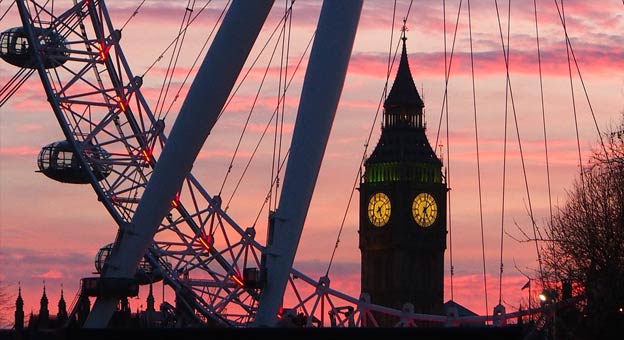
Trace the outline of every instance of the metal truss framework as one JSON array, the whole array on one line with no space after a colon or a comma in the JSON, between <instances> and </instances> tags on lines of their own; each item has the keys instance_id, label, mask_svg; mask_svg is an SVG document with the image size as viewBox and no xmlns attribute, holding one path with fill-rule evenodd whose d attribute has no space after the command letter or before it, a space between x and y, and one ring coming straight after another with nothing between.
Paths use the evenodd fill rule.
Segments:
<instances>
[{"instance_id":1,"label":"metal truss framework","mask_svg":"<svg viewBox=\"0 0 624 340\"><path fill-rule=\"evenodd\" d=\"M38 71L49 101L65 137L71 144L84 168L89 170L92 186L100 200L121 230L130 222L167 139L164 132L165 122L154 117L141 91L142 79L132 73L121 49L121 33L111 21L103 0L83 0L59 15L52 12L47 1L43 4L18 0L24 26L30 34L30 42L36 48L39 64ZM175 199L171 201L171 210L160 225L145 259L162 274L165 283L173 289L180 300L194 311L201 322L231 327L250 327L255 317L262 285L250 285L245 279L245 270L261 269L261 256L266 247L255 240L256 228L242 228L222 209L220 197L210 195L190 173ZM468 322L492 322L504 325L505 320L532 313L536 310L500 315L464 318L412 313L408 305L403 311L371 304L365 296L356 298L332 289L328 277L313 279L292 267L287 285L283 317L303 315L303 327L377 327L377 315L392 315L398 319L397 326L414 326L423 321L452 325ZM55 68L43 68L43 58L54 58L52 53L34 39L33 28L53 29L66 40L69 55L66 62ZM100 181L92 171L99 167L112 168L112 173ZM107 151L105 156L93 152L95 146Z\"/></svg>"}]
</instances>

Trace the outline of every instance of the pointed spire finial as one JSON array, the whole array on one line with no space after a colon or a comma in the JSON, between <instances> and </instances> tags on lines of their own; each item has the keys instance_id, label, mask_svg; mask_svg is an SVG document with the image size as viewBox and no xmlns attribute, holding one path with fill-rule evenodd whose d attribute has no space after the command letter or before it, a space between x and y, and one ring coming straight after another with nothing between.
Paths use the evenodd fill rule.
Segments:
<instances>
[{"instance_id":1,"label":"pointed spire finial","mask_svg":"<svg viewBox=\"0 0 624 340\"><path fill-rule=\"evenodd\" d=\"M403 21L403 25L401 29L402 35L401 39L402 39L404 43L407 39L406 37L406 33L408 30L407 25L406 27L406 22L407 18L404 18Z\"/></svg>"}]
</instances>

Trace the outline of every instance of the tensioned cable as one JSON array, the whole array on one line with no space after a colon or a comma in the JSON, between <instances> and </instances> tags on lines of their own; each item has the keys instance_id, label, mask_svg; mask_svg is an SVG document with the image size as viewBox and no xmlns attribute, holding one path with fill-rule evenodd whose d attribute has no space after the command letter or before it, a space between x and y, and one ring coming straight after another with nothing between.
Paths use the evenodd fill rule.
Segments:
<instances>
[{"instance_id":1,"label":"tensioned cable","mask_svg":"<svg viewBox=\"0 0 624 340\"><path fill-rule=\"evenodd\" d=\"M265 197L257 215L251 227L254 229L259 219L262 215L262 211L263 211L265 206L269 201L270 197L273 193L272 192L273 188L276 184L278 178L276 176L271 183L271 188L270 186L269 191ZM277 169L278 173L280 171L286 163L290 150L289 148L285 153L284 157L279 165Z\"/></svg>"},{"instance_id":2,"label":"tensioned cable","mask_svg":"<svg viewBox=\"0 0 624 340\"><path fill-rule=\"evenodd\" d=\"M126 21L122 26L120 29L122 31L131 20L136 16L146 0L143 0L137 7L132 14Z\"/></svg>"},{"instance_id":3,"label":"tensioned cable","mask_svg":"<svg viewBox=\"0 0 624 340\"><path fill-rule=\"evenodd\" d=\"M500 17L497 10L499 32L503 54L505 58L507 85L511 101L517 140L523 172L524 181L528 204L529 212L529 216L531 220L539 267L540 276L543 282L544 278L543 277L542 263L537 236L538 231L533 212L530 192L529 188L523 149L522 146L516 110L515 103L511 81L509 74L509 61L507 58L507 53L505 47L502 29L500 22Z\"/></svg>"},{"instance_id":4,"label":"tensioned cable","mask_svg":"<svg viewBox=\"0 0 624 340\"><path fill-rule=\"evenodd\" d=\"M448 86L454 53L455 45L458 29L459 20L461 12L462 1L460 0L455 25L453 40L451 48L450 57L447 57L446 24L446 5L445 0L443 2L444 40L445 66L445 88L436 137L434 145L438 145L442 122L442 118L446 117L446 148L448 160L446 167L447 199L447 211L449 235L450 281L451 293L450 293L452 301L454 298L454 270L453 257L452 236L451 189L450 146L449 116L448 101Z\"/></svg>"},{"instance_id":5,"label":"tensioned cable","mask_svg":"<svg viewBox=\"0 0 624 340\"><path fill-rule=\"evenodd\" d=\"M276 161L278 140L279 120L281 107L277 106L278 111L273 133L273 145L271 165L271 171L269 179L270 187L276 191L267 197L269 197L268 207L269 205L269 211L273 210L277 210L279 186L279 177L275 174L276 166L280 163L278 159ZM280 99L282 88L283 67L284 59L284 45L285 39L281 39L282 47L280 61L279 76L277 94L278 92L277 98ZM285 36L287 22L283 21L280 37ZM285 10L287 11L288 7L287 2L289 0L285 0L286 2ZM275 205L273 205L273 199L275 196ZM275 186L273 183L275 180Z\"/></svg>"},{"instance_id":6,"label":"tensioned cable","mask_svg":"<svg viewBox=\"0 0 624 340\"><path fill-rule=\"evenodd\" d=\"M208 35L194 61L177 91L166 112L164 116L165 118L170 113L184 86L190 77L198 62L203 53L216 30L219 23L223 18L229 5L230 0L228 2L224 7L219 16ZM162 53L160 57L162 59Z\"/></svg>"},{"instance_id":7,"label":"tensioned cable","mask_svg":"<svg viewBox=\"0 0 624 340\"><path fill-rule=\"evenodd\" d=\"M456 18L455 25L454 33L450 56L448 60L448 74L445 78L445 91L443 97L443 101L441 107L440 114L440 118L438 124L438 130L436 136L435 145L437 145L439 141L439 137L441 129L443 114L444 116L445 106L448 110L448 103L447 105L448 97L448 83L450 78L450 74L452 67L455 45L457 36L458 28L462 5L462 0L459 1L458 10ZM446 43L445 44L445 56L446 54ZM446 33L446 26L444 30ZM446 63L446 57L445 59L445 65ZM446 41L446 36L444 40Z\"/></svg>"},{"instance_id":8,"label":"tensioned cable","mask_svg":"<svg viewBox=\"0 0 624 340\"><path fill-rule=\"evenodd\" d=\"M286 104L286 94L284 91L281 109L281 114L278 112L278 119L275 120L275 125L271 172L270 183L275 177L275 183L274 187L275 191L274 197L275 199L273 208L271 205L271 201L273 198L273 193L269 198L269 209L277 210L280 181L279 180L279 172L275 173L275 165L280 163L281 158L284 120ZM282 86L286 87L286 80L288 76L288 65L292 24L292 12L288 15L289 10L288 1L290 0L285 0L285 10L284 15L289 18L283 22L282 29L283 36L281 49L280 68L278 89L277 93L279 98L282 94Z\"/></svg>"},{"instance_id":9,"label":"tensioned cable","mask_svg":"<svg viewBox=\"0 0 624 340\"><path fill-rule=\"evenodd\" d=\"M228 107L230 103L236 95L241 87L244 83L256 64L260 59L260 58L278 30L282 22L282 21L286 20L292 10L292 5L295 3L292 1L289 11L285 14L267 39L267 40L256 56L244 75L230 95L223 108L219 114L217 120L220 118L223 113ZM220 195L231 172L236 155L238 150L238 145L236 150L230 161L226 174L223 180L219 193ZM275 44L279 43L281 35L281 31ZM275 109L279 111L279 106ZM279 97L278 101L282 99ZM239 144L240 146L241 141L240 139ZM284 90L284 95L286 93ZM241 137L242 140L242 134Z\"/></svg>"},{"instance_id":10,"label":"tensioned cable","mask_svg":"<svg viewBox=\"0 0 624 340\"><path fill-rule=\"evenodd\" d=\"M482 253L483 273L486 317L489 313L487 287L486 262L485 255L484 232L483 219L482 196L480 165L479 140L478 135L477 112L474 67L474 58L472 34L471 13L470 0L467 1L469 28L470 54L471 64L472 93L473 101L473 106L475 129L476 155L477 161L477 176L478 184L479 206L481 238Z\"/></svg>"},{"instance_id":11,"label":"tensioned cable","mask_svg":"<svg viewBox=\"0 0 624 340\"><path fill-rule=\"evenodd\" d=\"M562 9L560 12L559 6L556 0L555 0L555 4L559 15L560 20L563 26L567 48L568 48L574 62L582 87L584 91L585 97L588 104L597 133L599 138L600 144L607 158L607 161L609 161L608 153L606 151L606 147L603 140L602 134L598 125L593 108L592 104L587 91L578 62L576 58L574 50L567 31L567 26L565 22L565 18L563 14L563 0L562 3Z\"/></svg>"},{"instance_id":12,"label":"tensioned cable","mask_svg":"<svg viewBox=\"0 0 624 340\"><path fill-rule=\"evenodd\" d=\"M377 109L365 143L363 152L356 174L351 191L340 226L335 244L326 272L326 276L329 275L335 254L339 245L341 236L349 209L351 205L352 199L362 174L362 167L364 164L369 144L372 137L373 131L378 119L381 108L388 89L388 85L392 67L396 59L401 40L400 39L397 43L392 60L391 65L387 70L386 78L383 90L379 100ZM410 14L413 3L413 0L411 0L404 18L404 28ZM393 23L394 21L394 14L393 16Z\"/></svg>"},{"instance_id":13,"label":"tensioned cable","mask_svg":"<svg viewBox=\"0 0 624 340\"><path fill-rule=\"evenodd\" d=\"M393 54L394 31L394 27L396 19L396 13L397 1L395 0L393 6L393 13L391 27L389 46L388 52L387 71L387 75L391 74L391 69L393 64L392 60L391 60L395 54ZM386 90L384 94L387 95L387 88L384 89ZM405 27L405 21L404 23L404 29Z\"/></svg>"},{"instance_id":14,"label":"tensioned cable","mask_svg":"<svg viewBox=\"0 0 624 340\"><path fill-rule=\"evenodd\" d=\"M574 121L576 137L578 158L578 165L580 170L580 174L581 186L584 187L582 160L580 142L578 123L578 119L575 96L574 86L573 81L572 70L569 45L567 39L567 31L565 19L565 12L563 2L563 0L561 0L561 12L563 29L564 29L566 48L567 58L567 62L569 74L569 79L573 112ZM558 11L559 9L557 5Z\"/></svg>"},{"instance_id":15,"label":"tensioned cable","mask_svg":"<svg viewBox=\"0 0 624 340\"><path fill-rule=\"evenodd\" d=\"M281 97L278 101L277 105L265 127L262 134L259 139L232 193L226 205L225 211L227 211L227 208L232 200L244 177L265 135L272 122L274 117L278 114L280 102L285 98ZM285 87L285 91L289 88L304 58L307 54L310 47L314 39L315 33L313 33L310 38L307 45L298 62L289 81L287 86ZM256 227L255 226L269 197L272 193L273 187L270 187L268 191L269 191L264 201L252 226ZM283 163L287 159L287 155L289 152L287 151L285 157L282 161ZM276 173L279 173L282 167L281 165ZM276 180L272 181L272 186L275 185Z\"/></svg>"},{"instance_id":16,"label":"tensioned cable","mask_svg":"<svg viewBox=\"0 0 624 340\"><path fill-rule=\"evenodd\" d=\"M15 75L0 88L0 107L2 107L12 96L30 77L36 70L32 69L20 68Z\"/></svg>"},{"instance_id":17,"label":"tensioned cable","mask_svg":"<svg viewBox=\"0 0 624 340\"><path fill-rule=\"evenodd\" d=\"M163 58L165 53L174 45L176 41L180 36L179 33L172 41L163 51L156 59L146 70L141 76L143 79L147 73L150 72L153 67ZM208 1L198 12L188 23L185 27L183 31L186 31L188 28L197 18L207 7L212 1ZM228 0L228 1L224 7L209 36L210 37L213 33L216 27L222 18L231 1L232 0Z\"/></svg>"},{"instance_id":18,"label":"tensioned cable","mask_svg":"<svg viewBox=\"0 0 624 340\"><path fill-rule=\"evenodd\" d=\"M16 2L14 1L12 1L10 5L9 5L7 9L0 18L0 22L2 21L12 7Z\"/></svg>"},{"instance_id":19,"label":"tensioned cable","mask_svg":"<svg viewBox=\"0 0 624 340\"><path fill-rule=\"evenodd\" d=\"M286 56L285 54L286 61L284 71L284 90L283 94L281 119L280 126L280 130L278 148L278 156L277 158L279 162L282 158L281 151L282 153L283 136L284 118L286 110L286 81L288 74L289 61L290 53L291 35L292 31L292 12L289 18L288 36L286 50ZM276 181L276 193L280 192L278 189L280 182L278 177ZM279 176L281 171L281 166L278 170L276 175ZM277 200L278 198L276 194L276 201L275 209L277 209ZM290 0L292 5L295 0ZM283 158L286 159L286 154Z\"/></svg>"},{"instance_id":20,"label":"tensioned cable","mask_svg":"<svg viewBox=\"0 0 624 340\"><path fill-rule=\"evenodd\" d=\"M450 280L450 293L451 301L454 301L453 259L452 252L452 231L450 215L451 216L450 198L449 200L450 190L447 190L448 219L447 217L449 228L449 245L450 273L451 271ZM443 33L444 51L445 73L445 84L448 83L449 72L448 65L447 40L446 23L446 1L443 0ZM449 155L449 131L448 106L447 102L445 106L446 126L446 133L447 155ZM447 162L445 178L447 184L447 188L451 187L450 178L450 158ZM441 121L442 116L441 114L440 119ZM438 134L440 130L438 127Z\"/></svg>"},{"instance_id":21,"label":"tensioned cable","mask_svg":"<svg viewBox=\"0 0 624 340\"><path fill-rule=\"evenodd\" d=\"M192 13L195 1L193 0L188 0L180 26L171 56L166 71L154 111L154 112L159 120L162 114L163 108L165 104L165 100L169 91L173 77L182 48L184 40L187 30L184 30L184 26L187 25ZM159 103L160 105L160 111L159 108Z\"/></svg>"},{"instance_id":22,"label":"tensioned cable","mask_svg":"<svg viewBox=\"0 0 624 340\"><path fill-rule=\"evenodd\" d=\"M543 80L541 58L541 54L539 34L538 19L536 0L534 0L534 9L535 23L536 39L537 53L539 74L540 86L540 91L541 107L542 115L543 131L544 139L545 159L546 163L547 183L548 188L549 210L549 220L552 221L552 203L551 186L549 164L549 158L546 127L545 106L543 86Z\"/></svg>"},{"instance_id":23,"label":"tensioned cable","mask_svg":"<svg viewBox=\"0 0 624 340\"><path fill-rule=\"evenodd\" d=\"M277 24L275 28L272 32L267 41L258 54L255 59L247 70L245 74L235 87L235 88L230 95L223 108L219 114L217 120L219 120L221 116L225 111L242 86L253 69L256 63L259 61L260 57L269 44L275 34L279 29L283 21L286 20L286 16L284 15ZM291 9L294 4L296 0L292 0L291 5Z\"/></svg>"},{"instance_id":24,"label":"tensioned cable","mask_svg":"<svg viewBox=\"0 0 624 340\"><path fill-rule=\"evenodd\" d=\"M296 74L302 62L308 51L311 46L314 39L315 33L313 33L307 45L296 66L286 87L285 86L285 91L288 89ZM245 168L245 173L249 166L253 157L257 150L273 119L278 112L280 103L278 102L272 116L270 118L266 125L261 137L258 142ZM264 209L264 207L268 202L272 194L273 186L276 185L277 178L278 177L274 178L265 198L251 227L255 227ZM277 171L279 174L285 163L289 154L290 149L288 149L285 154ZM244 173L239 180L238 186L242 180ZM282 100L285 98L282 97L278 100Z\"/></svg>"},{"instance_id":25,"label":"tensioned cable","mask_svg":"<svg viewBox=\"0 0 624 340\"><path fill-rule=\"evenodd\" d=\"M259 98L268 74L271 67L271 63L275 55L279 44L283 34L280 33L273 48L272 52L266 66L261 80L257 91L251 106L246 120L244 124L236 146L229 165L229 169L233 168L233 162L237 155L244 136L250 121L256 105ZM220 188L218 195L220 196L225 185L229 174L230 170L228 170Z\"/></svg>"},{"instance_id":26,"label":"tensioned cable","mask_svg":"<svg viewBox=\"0 0 624 340\"><path fill-rule=\"evenodd\" d=\"M510 43L510 27L511 15L510 17L511 0L510 0L508 4L507 29L507 47L506 49L503 41L503 51L505 60L507 61L505 66L506 68L505 99L504 122L503 157L502 184L501 213L500 249L499 270L499 298L498 303L501 304L502 300L502 278L504 269L503 264L504 236L505 205L506 191L506 174L507 152L507 130L509 99L509 65ZM499 27L501 26L498 4L496 0L495 3Z\"/></svg>"}]
</instances>

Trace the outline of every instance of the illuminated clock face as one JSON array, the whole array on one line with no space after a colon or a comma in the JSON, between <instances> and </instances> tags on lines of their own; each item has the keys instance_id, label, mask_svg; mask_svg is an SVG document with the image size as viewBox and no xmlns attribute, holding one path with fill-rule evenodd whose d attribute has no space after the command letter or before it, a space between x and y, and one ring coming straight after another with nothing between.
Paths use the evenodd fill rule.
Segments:
<instances>
[{"instance_id":1,"label":"illuminated clock face","mask_svg":"<svg viewBox=\"0 0 624 340\"><path fill-rule=\"evenodd\" d=\"M433 196L427 193L419 193L414 199L412 206L412 212L414 219L419 226L424 227L428 227L432 225L436 220L438 212L438 207L436 202Z\"/></svg>"},{"instance_id":2,"label":"illuminated clock face","mask_svg":"<svg viewBox=\"0 0 624 340\"><path fill-rule=\"evenodd\" d=\"M368 216L371 223L377 227L381 227L385 225L389 220L391 213L391 203L389 198L386 194L382 193L375 193L370 199L368 205Z\"/></svg>"}]
</instances>

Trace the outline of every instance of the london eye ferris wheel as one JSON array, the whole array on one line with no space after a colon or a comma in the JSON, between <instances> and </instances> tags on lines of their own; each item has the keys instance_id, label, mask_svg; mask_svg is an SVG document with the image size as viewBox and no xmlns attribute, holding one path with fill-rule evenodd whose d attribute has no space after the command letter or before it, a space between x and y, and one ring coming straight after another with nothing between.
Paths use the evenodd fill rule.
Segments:
<instances>
[{"instance_id":1,"label":"london eye ferris wheel","mask_svg":"<svg viewBox=\"0 0 624 340\"><path fill-rule=\"evenodd\" d=\"M174 295L178 305L183 306L190 324L241 327L272 325L282 318L302 317L297 322L306 327L327 326L338 327L377 326L376 315L390 315L400 320L396 325L409 325L419 321L447 324L458 321L447 316L419 314L372 304L365 295L354 297L334 289L328 276L314 278L292 267L294 257L340 94L363 1L324 2L314 40L289 154L278 167L285 167L279 206L268 215L266 231L254 225L241 225L228 212L228 205L217 190L213 192L203 186L191 170L196 157L218 119L272 6L274 1L233 2L224 9L222 22L175 121L168 121L150 105L143 92L144 78L131 70L122 48L125 42L122 30L111 19L104 0L72 1L71 5L61 9L52 2L15 0L22 26L5 29L0 37L0 58L21 69L9 83L18 84L32 73L37 72L64 138L44 146L37 157L38 171L59 182L91 185L98 199L118 227L116 239L98 252L96 266L99 277L84 280L83 292L97 299L86 326L105 327L119 299L137 294L139 286L161 281ZM505 314L504 310L497 315L472 317L477 322L515 318L523 312ZM13 93L1 92L0 105ZM236 40L237 49L227 48ZM325 90L323 94L315 93L319 87ZM288 20L289 10L281 20Z\"/></svg>"}]
</instances>

